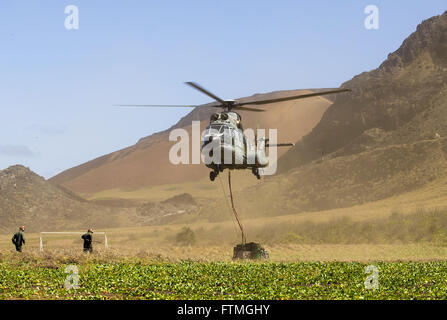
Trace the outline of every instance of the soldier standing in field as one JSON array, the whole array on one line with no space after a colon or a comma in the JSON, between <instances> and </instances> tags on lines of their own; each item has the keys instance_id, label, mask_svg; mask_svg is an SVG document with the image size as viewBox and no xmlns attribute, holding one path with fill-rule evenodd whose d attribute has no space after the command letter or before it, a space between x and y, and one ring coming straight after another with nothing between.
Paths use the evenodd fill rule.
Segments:
<instances>
[{"instance_id":1,"label":"soldier standing in field","mask_svg":"<svg viewBox=\"0 0 447 320\"><path fill-rule=\"evenodd\" d=\"M83 247L83 251L86 252L92 253L93 250L92 245L93 239L92 234L93 236L93 231L90 227L90 229L88 229L87 233L86 233L81 237L84 241Z\"/></svg>"},{"instance_id":2,"label":"soldier standing in field","mask_svg":"<svg viewBox=\"0 0 447 320\"><path fill-rule=\"evenodd\" d=\"M22 252L22 245L25 244L25 238L23 233L26 227L22 226L20 228L19 226L19 231L14 234L12 238L12 243L15 245L17 253L18 252Z\"/></svg>"}]
</instances>

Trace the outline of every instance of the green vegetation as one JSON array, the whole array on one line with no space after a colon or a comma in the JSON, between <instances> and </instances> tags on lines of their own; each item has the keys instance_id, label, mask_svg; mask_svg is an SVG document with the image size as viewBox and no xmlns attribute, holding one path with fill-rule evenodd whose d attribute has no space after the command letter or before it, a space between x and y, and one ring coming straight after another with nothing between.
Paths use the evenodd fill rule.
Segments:
<instances>
[{"instance_id":1,"label":"green vegetation","mask_svg":"<svg viewBox=\"0 0 447 320\"><path fill-rule=\"evenodd\" d=\"M79 270L79 289L66 290L64 285L67 275L64 270L68 264L52 265L44 265L20 260L0 262L0 299L7 299L445 299L447 295L447 262L403 263L375 263L379 271L379 288L375 290L365 288L364 282L369 274L364 273L367 264L346 262L266 263L196 262L164 263L139 260L118 262L87 259L76 266Z\"/></svg>"}]
</instances>

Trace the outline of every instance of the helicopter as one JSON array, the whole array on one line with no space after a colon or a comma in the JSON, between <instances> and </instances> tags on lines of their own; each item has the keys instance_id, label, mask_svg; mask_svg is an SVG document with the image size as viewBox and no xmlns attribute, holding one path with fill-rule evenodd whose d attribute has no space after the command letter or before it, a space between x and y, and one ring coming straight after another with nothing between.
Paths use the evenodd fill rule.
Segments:
<instances>
[{"instance_id":1,"label":"helicopter","mask_svg":"<svg viewBox=\"0 0 447 320\"><path fill-rule=\"evenodd\" d=\"M267 147L284 147L293 146L295 143L280 143L270 144L268 138L255 136L255 143L252 142L243 131L241 116L236 111L264 112L267 110L250 107L246 107L246 105L261 105L325 95L352 91L349 89L336 89L292 96L271 99L250 101L224 100L204 88L198 84L193 82L186 82L184 83L212 98L216 102L201 106L220 108L222 112L217 112L211 115L209 124L206 128L202 136L201 147L201 152L205 165L212 170L209 175L210 180L214 181L218 174L226 169L249 169L259 179L261 179L260 170L269 166L269 160L265 152ZM119 105L117 106L140 107L202 107L194 105Z\"/></svg>"}]
</instances>

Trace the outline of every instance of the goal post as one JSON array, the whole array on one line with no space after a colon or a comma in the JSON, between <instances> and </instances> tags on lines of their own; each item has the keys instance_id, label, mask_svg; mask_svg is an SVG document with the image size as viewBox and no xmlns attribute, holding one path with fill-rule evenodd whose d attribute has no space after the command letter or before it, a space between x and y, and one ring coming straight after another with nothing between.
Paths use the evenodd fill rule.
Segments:
<instances>
[{"instance_id":1,"label":"goal post","mask_svg":"<svg viewBox=\"0 0 447 320\"><path fill-rule=\"evenodd\" d=\"M41 253L43 250L43 236L46 235L57 235L55 234L64 235L82 235L86 233L84 232L40 232L39 247ZM104 235L104 241L105 249L108 249L108 243L107 236L105 232L94 232L94 235Z\"/></svg>"}]
</instances>

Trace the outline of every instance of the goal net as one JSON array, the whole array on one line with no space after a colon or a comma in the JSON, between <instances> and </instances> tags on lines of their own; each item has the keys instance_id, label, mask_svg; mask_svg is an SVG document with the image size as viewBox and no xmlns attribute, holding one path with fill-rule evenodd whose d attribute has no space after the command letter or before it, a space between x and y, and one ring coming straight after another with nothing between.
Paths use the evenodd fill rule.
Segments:
<instances>
[{"instance_id":1,"label":"goal net","mask_svg":"<svg viewBox=\"0 0 447 320\"><path fill-rule=\"evenodd\" d=\"M43 239L45 235L82 235L86 233L84 232L40 232L40 240L39 245L41 253L43 250L43 243L44 245ZM104 245L105 249L108 249L108 243L107 236L105 232L94 232L94 236L98 235L102 235L104 238Z\"/></svg>"}]
</instances>

